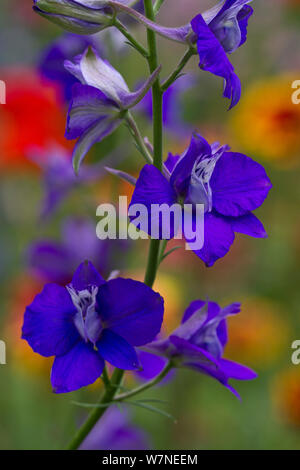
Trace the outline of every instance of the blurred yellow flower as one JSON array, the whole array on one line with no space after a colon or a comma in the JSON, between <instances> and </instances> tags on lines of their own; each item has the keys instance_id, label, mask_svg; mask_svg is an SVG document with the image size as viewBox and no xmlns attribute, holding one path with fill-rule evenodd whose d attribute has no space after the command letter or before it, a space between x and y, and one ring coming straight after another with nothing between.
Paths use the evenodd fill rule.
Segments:
<instances>
[{"instance_id":1,"label":"blurred yellow flower","mask_svg":"<svg viewBox=\"0 0 300 470\"><path fill-rule=\"evenodd\" d=\"M289 75L285 75L274 78L269 78L256 83L244 92L242 100L236 110L232 111L231 119L229 122L229 132L231 132L236 143L234 144L240 145L241 150L253 157L258 156L267 160L280 163L280 165L291 166L300 161L300 104L294 104L292 101L292 95L296 90L292 88L292 84L295 80L300 79L300 73L296 73Z\"/></svg>"},{"instance_id":2,"label":"blurred yellow flower","mask_svg":"<svg viewBox=\"0 0 300 470\"><path fill-rule=\"evenodd\" d=\"M274 407L276 411L284 421L291 425L299 427L300 425L300 368L296 366L286 370L277 375L272 384L272 389L271 394Z\"/></svg>"},{"instance_id":3,"label":"blurred yellow flower","mask_svg":"<svg viewBox=\"0 0 300 470\"><path fill-rule=\"evenodd\" d=\"M226 349L226 356L253 367L267 367L276 361L283 350L286 350L288 342L288 329L286 317L277 304L265 299L256 298L243 301L241 315L230 317L228 322L229 336L229 340Z\"/></svg>"}]
</instances>

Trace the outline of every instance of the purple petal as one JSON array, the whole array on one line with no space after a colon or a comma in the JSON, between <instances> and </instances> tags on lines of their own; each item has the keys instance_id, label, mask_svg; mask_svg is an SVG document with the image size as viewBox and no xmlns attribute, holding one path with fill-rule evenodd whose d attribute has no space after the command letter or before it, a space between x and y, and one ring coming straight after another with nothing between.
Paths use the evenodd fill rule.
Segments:
<instances>
[{"instance_id":1,"label":"purple petal","mask_svg":"<svg viewBox=\"0 0 300 470\"><path fill-rule=\"evenodd\" d=\"M80 338L73 321L76 313L76 309L67 290L65 288L55 284L47 284L41 293L37 295L33 301L26 309L22 331L22 338L26 340L33 350L41 355L46 357L65 354L78 342Z\"/></svg>"},{"instance_id":2,"label":"purple petal","mask_svg":"<svg viewBox=\"0 0 300 470\"><path fill-rule=\"evenodd\" d=\"M176 348L176 352L175 356L178 355L182 356L181 360L184 366L188 362L197 361L197 363L205 364L210 366L214 368L216 367L218 363L214 356L204 349L197 346L191 343L183 338L180 338L175 335L170 335L170 341Z\"/></svg>"},{"instance_id":3,"label":"purple petal","mask_svg":"<svg viewBox=\"0 0 300 470\"><path fill-rule=\"evenodd\" d=\"M169 153L167 158L165 162L164 163L167 169L170 173L172 173L176 165L180 159L181 157L178 155L174 155L171 153Z\"/></svg>"},{"instance_id":4,"label":"purple petal","mask_svg":"<svg viewBox=\"0 0 300 470\"><path fill-rule=\"evenodd\" d=\"M140 366L138 358L135 349L123 338L109 329L105 329L102 333L100 339L97 343L97 348L101 356L107 361L114 366L121 369L128 370L134 370L139 368Z\"/></svg>"},{"instance_id":5,"label":"purple petal","mask_svg":"<svg viewBox=\"0 0 300 470\"><path fill-rule=\"evenodd\" d=\"M127 342L133 346L142 346L154 340L161 328L163 319L164 305L162 297L143 283L129 279L118 278L107 282L107 283L99 288L97 299L98 310L106 328L123 337Z\"/></svg>"},{"instance_id":6,"label":"purple petal","mask_svg":"<svg viewBox=\"0 0 300 470\"><path fill-rule=\"evenodd\" d=\"M240 233L257 238L267 238L268 236L261 221L252 213L249 213L239 217L232 217L227 219L230 220L232 228L235 232Z\"/></svg>"},{"instance_id":7,"label":"purple petal","mask_svg":"<svg viewBox=\"0 0 300 470\"><path fill-rule=\"evenodd\" d=\"M253 9L251 6L245 5L242 10L241 9L237 17L241 33L241 41L239 45L239 47L243 45L246 42L247 38L247 34L248 22L250 18L253 14Z\"/></svg>"},{"instance_id":8,"label":"purple petal","mask_svg":"<svg viewBox=\"0 0 300 470\"><path fill-rule=\"evenodd\" d=\"M226 218L214 213L209 213L205 215L204 222L204 245L202 249L194 252L194 253L203 260L208 267L213 266L216 261L227 254L234 240L234 233L230 223Z\"/></svg>"},{"instance_id":9,"label":"purple petal","mask_svg":"<svg viewBox=\"0 0 300 470\"><path fill-rule=\"evenodd\" d=\"M223 5L211 21L209 21L209 26L220 42L227 53L232 53L247 39L243 37L247 34L247 26L248 20L253 11L251 7L245 5L253 0L226 0ZM204 17L209 13L210 12L205 12ZM247 21L243 21L245 17ZM251 12L249 15L249 8ZM239 24L241 20L242 24Z\"/></svg>"},{"instance_id":10,"label":"purple petal","mask_svg":"<svg viewBox=\"0 0 300 470\"><path fill-rule=\"evenodd\" d=\"M104 367L104 361L97 352L93 349L92 345L80 342L66 354L55 358L51 373L51 381L54 393L66 393L71 392L91 384L95 382L101 375Z\"/></svg>"},{"instance_id":11,"label":"purple petal","mask_svg":"<svg viewBox=\"0 0 300 470\"><path fill-rule=\"evenodd\" d=\"M194 133L192 136L190 144L188 148L175 166L171 176L170 182L171 184L179 195L186 195L187 190L189 185L192 170L196 161L199 157L203 156L210 157L212 152L210 146L206 140L198 134Z\"/></svg>"},{"instance_id":12,"label":"purple petal","mask_svg":"<svg viewBox=\"0 0 300 470\"><path fill-rule=\"evenodd\" d=\"M191 302L187 309L185 311L182 319L182 323L186 322L194 313L204 307L207 303L206 301L201 300L198 300Z\"/></svg>"},{"instance_id":13,"label":"purple petal","mask_svg":"<svg viewBox=\"0 0 300 470\"><path fill-rule=\"evenodd\" d=\"M99 286L104 285L106 281L102 277L90 261L82 262L75 272L71 283L74 288L79 291L85 290L89 287L94 286Z\"/></svg>"},{"instance_id":14,"label":"purple petal","mask_svg":"<svg viewBox=\"0 0 300 470\"><path fill-rule=\"evenodd\" d=\"M122 106L127 109L133 107L139 103L147 93L157 78L161 70L161 66L159 66L136 92L130 93L119 93L120 98Z\"/></svg>"},{"instance_id":15,"label":"purple petal","mask_svg":"<svg viewBox=\"0 0 300 470\"><path fill-rule=\"evenodd\" d=\"M92 147L96 143L100 142L106 137L112 133L118 128L122 121L121 119L114 117L109 118L101 120L89 129L80 137L75 146L73 151L72 160L74 169L77 174L79 169L81 163L88 152Z\"/></svg>"},{"instance_id":16,"label":"purple petal","mask_svg":"<svg viewBox=\"0 0 300 470\"><path fill-rule=\"evenodd\" d=\"M135 372L137 376L144 380L150 380L157 376L163 369L166 363L166 359L150 353L146 351L139 351L138 355L141 366L141 370Z\"/></svg>"},{"instance_id":17,"label":"purple petal","mask_svg":"<svg viewBox=\"0 0 300 470\"><path fill-rule=\"evenodd\" d=\"M184 365L189 368L190 368L215 379L223 385L233 393L239 400L241 399L239 394L238 393L228 382L229 377L223 372L220 368L216 367L207 366L203 364L195 362L191 362Z\"/></svg>"},{"instance_id":18,"label":"purple petal","mask_svg":"<svg viewBox=\"0 0 300 470\"><path fill-rule=\"evenodd\" d=\"M230 152L225 152L220 158L216 164L210 183L212 191L213 202L213 206L216 211L222 215L238 217L245 214L250 211L257 209L265 200L272 186L263 166L243 154Z\"/></svg>"},{"instance_id":19,"label":"purple petal","mask_svg":"<svg viewBox=\"0 0 300 470\"><path fill-rule=\"evenodd\" d=\"M247 367L229 360L225 359L221 359L219 362L220 368L224 374L225 374L229 377L227 378L232 378L238 380L251 380L256 378L257 377L257 373L251 369Z\"/></svg>"},{"instance_id":20,"label":"purple petal","mask_svg":"<svg viewBox=\"0 0 300 470\"><path fill-rule=\"evenodd\" d=\"M165 204L168 206L172 206L177 200L176 194L166 177L153 165L145 165L141 171L130 203L129 210L133 210L133 206L137 204L142 205L147 209L144 214L140 214L138 218L142 229L144 227L148 234L156 238L163 238L161 221L159 219L156 215L152 207L153 204L160 205ZM171 220L171 222L168 227L170 233L168 238L172 238L176 230ZM135 224L135 216L130 216L131 222Z\"/></svg>"},{"instance_id":21,"label":"purple petal","mask_svg":"<svg viewBox=\"0 0 300 470\"><path fill-rule=\"evenodd\" d=\"M103 119L108 116L112 110L118 111L117 110L115 103L103 93L95 87L79 84L81 83L76 83L72 89L72 100L69 108L67 120L67 125L65 137L70 140L78 138L91 127L98 123L101 118Z\"/></svg>"},{"instance_id":22,"label":"purple petal","mask_svg":"<svg viewBox=\"0 0 300 470\"><path fill-rule=\"evenodd\" d=\"M230 62L223 47L219 41L206 23L201 14L199 15L193 19L191 23L193 30L197 36L197 47L200 61L198 66L203 70L208 71L213 74L224 78L225 82L224 93L224 97L231 99L231 108L239 102L241 87L240 82L237 76L234 72L234 68Z\"/></svg>"}]
</instances>

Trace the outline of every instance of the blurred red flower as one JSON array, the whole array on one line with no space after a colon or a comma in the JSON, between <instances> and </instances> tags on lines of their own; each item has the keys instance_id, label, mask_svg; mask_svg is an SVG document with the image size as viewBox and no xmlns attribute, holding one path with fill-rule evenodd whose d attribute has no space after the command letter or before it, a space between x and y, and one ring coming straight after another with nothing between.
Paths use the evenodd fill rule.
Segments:
<instances>
[{"instance_id":1,"label":"blurred red flower","mask_svg":"<svg viewBox=\"0 0 300 470\"><path fill-rule=\"evenodd\" d=\"M41 149L54 142L70 149L70 144L65 140L64 135L66 114L61 98L60 89L41 79L35 71L27 68L14 68L0 71L0 76L6 85L6 104L0 105L0 124L1 128L0 141L0 170L21 167L34 166L28 157L28 153L33 148Z\"/></svg>"}]
</instances>

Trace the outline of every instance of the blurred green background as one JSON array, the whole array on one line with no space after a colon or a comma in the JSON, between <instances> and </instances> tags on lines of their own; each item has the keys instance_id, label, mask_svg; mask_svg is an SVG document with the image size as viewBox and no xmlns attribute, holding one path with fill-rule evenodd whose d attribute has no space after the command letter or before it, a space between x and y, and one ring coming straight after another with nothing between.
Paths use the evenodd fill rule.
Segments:
<instances>
[{"instance_id":1,"label":"blurred green background","mask_svg":"<svg viewBox=\"0 0 300 470\"><path fill-rule=\"evenodd\" d=\"M239 236L228 255L208 270L193 254L182 249L177 251L164 262L154 288L164 296L166 304L165 332L171 331L179 322L184 310L191 300L208 297L223 304L239 300L243 305L241 316L230 320L230 334L226 357L242 362L255 369L260 376L254 382L236 384L242 398L241 403L218 383L190 371L179 371L173 380L146 395L166 400L168 404L164 409L176 418L176 423L146 410L130 409L131 421L148 433L151 447L155 449L300 449L300 367L291 364L292 342L300 337L300 190L300 105L291 104L292 82L300 79L299 31L300 21L300 0L258 0L253 2L255 13L250 23L247 43L231 57L243 84L242 100L234 110L227 112L225 100L221 96L221 80L198 70L195 58L187 68L193 74L195 82L182 98L182 115L192 130L196 129L211 142L227 143L236 151L244 152L264 165L273 183L273 189L259 214L270 236L266 241ZM0 80L6 80L8 102L0 108L0 337L7 345L7 365L0 365L0 449L58 449L65 444L87 411L74 406L73 401L95 402L101 390L101 383L65 396L52 395L49 377L51 362L34 354L20 336L24 310L45 282L26 262L27 245L39 239L60 239L62 223L66 216L89 217L97 227L96 208L102 202L117 201L120 193L130 195L131 187L106 175L93 184L73 190L50 219L41 221L38 213L43 195L42 171L28 157L29 147L43 148L50 142L57 142L70 152L73 145L63 139L67 107L56 84L41 78L38 68L44 49L63 32L33 13L31 0L2 0L0 18ZM137 174L143 164L124 127L90 152L88 163L112 154L121 160L116 166ZM162 24L181 25L215 2L196 0L166 0L159 17ZM147 68L136 52L127 48L111 46L110 60L124 75L132 88L146 76ZM116 254L113 269L121 268L123 274L142 279L146 260L146 241L131 244ZM172 69L183 52L181 46L159 39L161 61L165 76ZM180 136L170 131L165 134L164 151L180 152L187 146L189 134ZM139 117L145 135L151 136L150 122L141 113ZM133 32L144 41L144 31L132 23ZM135 380L132 376L127 383L131 386Z\"/></svg>"}]
</instances>

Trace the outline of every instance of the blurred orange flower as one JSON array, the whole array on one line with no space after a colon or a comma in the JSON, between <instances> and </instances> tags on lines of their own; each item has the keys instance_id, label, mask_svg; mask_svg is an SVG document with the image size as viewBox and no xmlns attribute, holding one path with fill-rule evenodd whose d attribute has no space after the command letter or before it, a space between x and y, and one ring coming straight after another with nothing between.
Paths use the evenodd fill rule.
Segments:
<instances>
[{"instance_id":1,"label":"blurred orange flower","mask_svg":"<svg viewBox=\"0 0 300 470\"><path fill-rule=\"evenodd\" d=\"M277 375L272 384L272 391L271 393L274 406L276 411L285 422L294 426L300 427L300 368L294 367L286 370Z\"/></svg>"},{"instance_id":2,"label":"blurred orange flower","mask_svg":"<svg viewBox=\"0 0 300 470\"><path fill-rule=\"evenodd\" d=\"M288 328L285 315L277 304L265 299L256 298L242 301L242 310L240 315L229 318L228 322L229 334L229 341L226 350L226 356L243 363L245 363L253 367L267 367L278 359L282 351L286 349L288 341Z\"/></svg>"},{"instance_id":3,"label":"blurred orange flower","mask_svg":"<svg viewBox=\"0 0 300 470\"><path fill-rule=\"evenodd\" d=\"M295 73L290 75L285 75L274 78L270 78L256 83L245 92L241 101L237 109L232 112L232 117L229 123L230 129L237 144L241 146L241 150L244 151L254 157L258 155L262 158L288 166L294 165L296 161L300 162L300 105L297 105L292 102L292 95L295 90L292 89L292 84L295 80L300 78L300 73Z\"/></svg>"}]
</instances>

